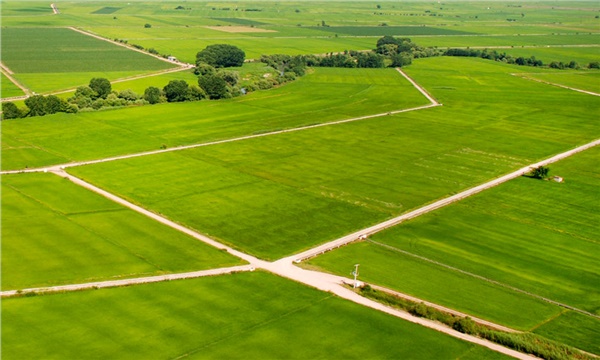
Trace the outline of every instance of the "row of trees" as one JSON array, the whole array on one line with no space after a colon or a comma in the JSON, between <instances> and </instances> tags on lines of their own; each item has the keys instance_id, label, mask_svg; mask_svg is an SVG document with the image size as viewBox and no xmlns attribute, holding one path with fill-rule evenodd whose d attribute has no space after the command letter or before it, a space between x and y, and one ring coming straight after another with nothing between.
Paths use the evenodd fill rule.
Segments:
<instances>
[{"instance_id":1,"label":"row of trees","mask_svg":"<svg viewBox=\"0 0 600 360\"><path fill-rule=\"evenodd\" d=\"M314 55L299 55L295 56L283 55L263 55L260 60L278 70L283 74L287 72L293 72L297 75L302 76L306 67L334 67L357 68L382 68L387 66L394 67L401 67L411 64L413 58L436 56L443 55L442 50L421 47L412 42L410 38L395 38L391 36L384 36L378 40L376 49L369 51L356 51L352 50L341 53L329 53L324 56Z\"/></svg>"},{"instance_id":2,"label":"row of trees","mask_svg":"<svg viewBox=\"0 0 600 360\"><path fill-rule=\"evenodd\" d=\"M482 49L484 50L476 49L447 49L442 55L449 56L475 57L504 62L509 64L513 64L523 66L529 66L540 67L544 66L542 60L536 59L535 56L527 57L514 57L504 52L500 53L495 50ZM569 62L553 61L546 65L550 68L559 69L580 69L583 67L573 60ZM584 66L589 69L600 69L600 63L596 62L592 62Z\"/></svg>"}]
</instances>

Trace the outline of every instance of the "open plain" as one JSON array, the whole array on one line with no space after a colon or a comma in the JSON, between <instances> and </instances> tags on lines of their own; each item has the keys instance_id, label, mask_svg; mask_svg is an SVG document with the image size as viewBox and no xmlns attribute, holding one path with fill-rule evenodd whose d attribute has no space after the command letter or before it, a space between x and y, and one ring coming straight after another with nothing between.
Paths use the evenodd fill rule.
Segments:
<instances>
[{"instance_id":1,"label":"open plain","mask_svg":"<svg viewBox=\"0 0 600 360\"><path fill-rule=\"evenodd\" d=\"M320 358L501 359L505 358L592 359L600 355L599 180L600 113L598 4L591 1L504 2L500 1L401 2L383 1L237 1L229 3L194 1L70 1L58 3L2 1L2 109L10 97L57 94L65 100L95 77L112 81L113 98L155 87L165 96L166 83L176 80L197 86L196 54L208 45L229 44L243 49L247 62L228 69L240 81L228 99L150 104L141 97L135 105L89 108L77 112L3 119L2 130L2 355L7 359L38 358L74 359L115 358L303 359ZM388 56L379 68L308 66L304 74L245 93L257 81L267 82L284 76L284 70L260 61L261 56L279 54L330 57L375 49L381 37L409 38L419 47L398 70ZM398 309L399 298L378 302L352 287L354 274L361 283L416 300L409 308ZM420 301L464 314L434 318ZM551 171L544 181L525 174L540 161ZM468 57L444 56L448 47L480 53ZM489 325L509 331L490 335Z\"/></svg>"}]
</instances>

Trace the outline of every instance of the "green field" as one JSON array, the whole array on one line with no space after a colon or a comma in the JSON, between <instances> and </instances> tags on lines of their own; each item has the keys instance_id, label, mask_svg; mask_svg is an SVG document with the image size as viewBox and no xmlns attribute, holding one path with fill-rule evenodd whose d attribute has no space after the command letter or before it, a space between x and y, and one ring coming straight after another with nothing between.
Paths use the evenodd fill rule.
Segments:
<instances>
[{"instance_id":1,"label":"green field","mask_svg":"<svg viewBox=\"0 0 600 360\"><path fill-rule=\"evenodd\" d=\"M102 41L66 28L14 28L8 27L2 29L2 62L16 74L14 76L31 89L40 92L69 88L88 83L92 77L103 75L111 79L122 77L126 74L132 75L172 68L173 65L154 58L108 42Z\"/></svg>"},{"instance_id":2,"label":"green field","mask_svg":"<svg viewBox=\"0 0 600 360\"><path fill-rule=\"evenodd\" d=\"M192 271L241 264L239 260L117 204L57 176L50 174L38 174L2 175L2 290L98 281L103 280L147 276L178 272Z\"/></svg>"},{"instance_id":3,"label":"green field","mask_svg":"<svg viewBox=\"0 0 600 360\"><path fill-rule=\"evenodd\" d=\"M499 354L425 328L265 273L257 272L111 289L2 300L2 350L4 359L41 358L77 358L99 359L162 358L239 358L282 359L349 358L478 359L504 359Z\"/></svg>"},{"instance_id":4,"label":"green field","mask_svg":"<svg viewBox=\"0 0 600 360\"><path fill-rule=\"evenodd\" d=\"M600 73L593 71L589 72L561 71L554 71L554 72L527 74L521 75L527 78L531 78L554 84L561 85L592 92L600 93Z\"/></svg>"},{"instance_id":5,"label":"green field","mask_svg":"<svg viewBox=\"0 0 600 360\"><path fill-rule=\"evenodd\" d=\"M444 106L394 114L389 112L426 105L428 100L394 69L311 68L303 77L279 87L226 100L171 103L2 121L0 154L2 170L34 168L248 136L376 114L374 118L129 159L67 168L68 172L143 207L251 255L270 260L288 256L380 222L575 147L600 138L600 97L551 85L555 84L600 93L598 69L564 70L511 65L478 58L440 57L417 59L402 69ZM174 66L144 54L70 30L69 26L194 63L197 52L212 44L234 44L245 51L247 60L266 54L312 54L373 49L381 35L408 37L419 46L491 49L514 56L535 57L545 63L577 61L582 67L600 59L600 5L593 1L567 0L528 2L470 1L426 2L346 0L145 1L120 2L93 0L56 3L61 14L53 14L49 2L2 0L1 61L32 92L70 97L75 86L87 85L92 77L110 78L114 91L129 89L141 94L148 86L163 87L172 79L198 84L192 71L158 74ZM550 166L550 174L564 177L562 184L523 177L310 260L301 266L350 277L355 264L360 264L359 280L381 285L490 321L535 334L600 355L600 276L598 230L600 219L599 146ZM2 355L7 359L132 358L371 359L504 359L502 355L259 270L228 275L116 288L2 298ZM242 261L50 173L2 174L1 286L6 290L159 275L238 265ZM278 73L257 61L235 69L243 85ZM23 94L2 75L2 98ZM571 310L543 300L542 296L575 308Z\"/></svg>"},{"instance_id":6,"label":"green field","mask_svg":"<svg viewBox=\"0 0 600 360\"><path fill-rule=\"evenodd\" d=\"M1 76L0 83L1 81L1 86L0 93L2 98L7 98L11 97L22 96L24 95L23 91L10 80L2 73L0 76Z\"/></svg>"},{"instance_id":7,"label":"green field","mask_svg":"<svg viewBox=\"0 0 600 360\"><path fill-rule=\"evenodd\" d=\"M393 69L364 69L360 70L319 68L314 73L277 89L256 92L246 96L224 101L204 101L189 103L165 104L91 113L61 114L3 122L2 132L2 169L11 169L63 163L75 160L92 159L147 150L157 150L163 145L176 146L235 137L312 124L320 123L418 106L426 104L426 99L407 81Z\"/></svg>"},{"instance_id":8,"label":"green field","mask_svg":"<svg viewBox=\"0 0 600 360\"><path fill-rule=\"evenodd\" d=\"M600 173L593 166L600 154L600 149L594 148L550 166L553 174L565 178L563 183L536 180L524 177L516 179L471 198L372 236L373 241L350 246L312 260L311 264L345 275L354 263L360 263L364 280L383 285L480 316L492 318L497 322L530 329L545 324L537 332L574 344L586 350L598 352L597 344L592 340L600 334L600 321L593 317L570 313L545 323L558 308L507 289L496 290L499 294L489 293L495 286L475 278L458 273L393 250L397 249L454 267L538 295L596 314L600 314L600 292L598 288L600 269L596 258L600 250L598 241ZM522 301L537 303L523 306ZM495 300L482 303L482 298ZM578 336L568 336L575 331Z\"/></svg>"},{"instance_id":9,"label":"green field","mask_svg":"<svg viewBox=\"0 0 600 360\"><path fill-rule=\"evenodd\" d=\"M435 81L427 88L444 103L443 107L347 124L338 125L155 156L75 168L70 171L199 230L258 256L275 259L354 231L493 178L539 159L594 139L598 131L596 119L586 109L599 101L594 97L517 78L507 73L516 68L484 60L435 58L426 60L410 69L418 81ZM504 110L502 117L489 104L490 94L495 94L493 101ZM448 62L453 62L460 71L443 69ZM143 185L135 179L144 179Z\"/></svg>"}]
</instances>

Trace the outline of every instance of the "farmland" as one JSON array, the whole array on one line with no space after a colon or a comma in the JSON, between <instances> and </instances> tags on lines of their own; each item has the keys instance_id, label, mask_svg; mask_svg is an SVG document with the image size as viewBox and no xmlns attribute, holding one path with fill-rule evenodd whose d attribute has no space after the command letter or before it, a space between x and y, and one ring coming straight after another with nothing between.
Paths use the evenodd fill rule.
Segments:
<instances>
[{"instance_id":1,"label":"farmland","mask_svg":"<svg viewBox=\"0 0 600 360\"><path fill-rule=\"evenodd\" d=\"M313 260L311 264L343 274L356 262L360 262L365 280L458 308L514 326L534 328L556 315L557 307L505 288L500 288L470 276L448 270L434 263L426 262L409 254L419 256L584 310L597 315L600 296L597 286L599 270L597 261L598 245L596 240L598 217L598 183L600 175L592 166L600 153L597 148L553 165L552 172L566 179L564 183L520 178L452 206L411 221L372 237L372 242L356 244ZM594 341L600 331L600 323L596 317L567 313L544 325L540 330L544 334L564 340L572 331L579 331L580 337L576 344L590 351L599 351ZM498 300L491 302L480 302L481 297ZM523 308L529 309L526 313L514 311ZM554 328L554 333L543 329ZM522 322L521 316L530 318ZM580 323L589 325L578 328ZM584 318L572 322L578 316ZM523 305L523 301L534 304Z\"/></svg>"},{"instance_id":2,"label":"farmland","mask_svg":"<svg viewBox=\"0 0 600 360\"><path fill-rule=\"evenodd\" d=\"M69 29L61 28L5 28L2 32L2 61L15 73L15 77L32 90L40 92L67 88L87 84L91 78L100 74L106 77L115 78L170 68L174 66L158 60L149 56L90 37ZM62 44L57 49L56 44Z\"/></svg>"},{"instance_id":3,"label":"farmland","mask_svg":"<svg viewBox=\"0 0 600 360\"><path fill-rule=\"evenodd\" d=\"M218 102L201 101L192 103L166 104L125 109L120 111L81 113L74 116L62 114L3 122L2 142L20 144L1 153L3 169L31 167L104 157L147 150L157 150L164 144L170 147L235 137L377 113L383 113L423 105L427 102L417 90L393 69L352 71L347 69L332 69L320 68L313 74L293 83L268 92L257 92L244 97ZM39 153L40 157L31 159L31 152ZM22 139L27 139L27 145L21 144ZM96 129L93 133L88 132L90 128ZM24 151L23 146L31 150Z\"/></svg>"},{"instance_id":4,"label":"farmland","mask_svg":"<svg viewBox=\"0 0 600 360\"><path fill-rule=\"evenodd\" d=\"M4 98L20 96L24 95L23 91L11 81L2 73L1 76L1 88L0 92L2 97Z\"/></svg>"},{"instance_id":5,"label":"farmland","mask_svg":"<svg viewBox=\"0 0 600 360\"><path fill-rule=\"evenodd\" d=\"M333 352L340 356L362 358L368 357L383 358L406 356L417 359L452 359L456 358L475 359L482 357L497 359L504 358L491 352L407 322L401 322L385 314L373 312L360 306L266 273L257 272L122 288L2 300L3 325L2 330L3 356L7 358L43 358L50 352L58 358L70 358L74 357L127 359L132 357L159 358L175 358L181 356L196 358L232 358L245 357L273 359L282 358L299 359L327 357ZM436 347L427 346L436 342Z\"/></svg>"},{"instance_id":6,"label":"farmland","mask_svg":"<svg viewBox=\"0 0 600 360\"><path fill-rule=\"evenodd\" d=\"M481 60L435 58L410 68L416 79L435 79L431 74L435 72L438 89L431 85L432 93L448 105L415 113L400 114L381 118L201 148L174 153L74 168L74 173L140 203L260 257L274 259L337 237L407 211L438 198L449 195L571 146L591 140L588 134L597 132L597 124L590 120L585 108L598 101L592 97L506 75L500 80L497 73L501 68L514 69ZM503 93L494 99L505 111L501 119L482 107L492 92ZM567 104L556 104L552 118L540 108L553 106L553 98L571 98ZM442 70L449 62L462 69L460 73ZM535 119L544 116L543 129ZM470 119L461 115L472 108ZM145 178L144 185L136 183L137 178ZM540 146L517 146L537 142ZM190 190L190 183L203 184ZM504 93L503 88L520 89ZM535 91L543 85L545 92ZM375 143L364 139L378 139ZM568 116L570 124L563 123ZM467 86L464 78L471 79ZM523 92L529 96L525 102Z\"/></svg>"},{"instance_id":7,"label":"farmland","mask_svg":"<svg viewBox=\"0 0 600 360\"><path fill-rule=\"evenodd\" d=\"M145 276L237 265L238 260L182 234L151 221L136 213L51 174L30 174L17 176L4 176L2 180L2 221L3 225L2 242L2 286L3 290L53 285L59 285L128 277Z\"/></svg>"},{"instance_id":8,"label":"farmland","mask_svg":"<svg viewBox=\"0 0 600 360\"><path fill-rule=\"evenodd\" d=\"M120 108L81 108L76 112L3 120L1 130L2 317L1 352L6 359L39 358L228 358L319 358L504 359L509 347L545 358L592 359L572 349L555 350L545 339L600 355L599 194L598 145L549 165L551 174L563 177L562 183L522 176L376 233L366 228L432 205L539 161L600 139L598 69L600 41L598 4L590 1L499 2L495 1L410 2L346 0L206 2L202 1L58 2L58 14L45 1L2 1L2 97L23 95L3 74L10 73L33 92L67 97L94 77L110 79L115 92L130 89L140 94L150 86L162 89L171 80L200 83L191 69L170 64L133 49L145 48L194 64L197 52L212 44L236 45L252 60L264 54L315 54L374 49L382 35L411 38L414 44L438 49L415 49L411 64L386 55L383 65L402 64L402 69L307 67L305 76L255 60L227 70L241 80L230 88L233 98L150 105L141 100ZM399 311L346 284L359 263L358 280L416 297L416 304ZM482 49L542 60L544 66L523 66L480 58L438 56L447 47ZM469 329L481 320L512 328L495 340L500 346L492 351ZM473 316L474 321L445 314L444 324L421 318L422 300ZM546 67L552 60L581 65L561 70ZM387 55L407 44L400 41L377 50ZM199 278L167 281L162 275L185 277L191 272ZM257 86L256 79L273 83L274 88ZM307 251L319 255L308 259L298 253Z\"/></svg>"}]
</instances>

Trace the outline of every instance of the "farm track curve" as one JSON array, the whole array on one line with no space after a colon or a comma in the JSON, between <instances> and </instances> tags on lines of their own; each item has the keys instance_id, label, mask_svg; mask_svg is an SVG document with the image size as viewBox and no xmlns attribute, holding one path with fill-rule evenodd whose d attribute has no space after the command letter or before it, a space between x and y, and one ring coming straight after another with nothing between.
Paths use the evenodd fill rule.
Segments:
<instances>
[{"instance_id":1,"label":"farm track curve","mask_svg":"<svg viewBox=\"0 0 600 360\"><path fill-rule=\"evenodd\" d=\"M406 220L435 210L527 173L531 168L549 164L600 144L600 139L544 160L444 199L439 200L408 213L308 250L273 262L264 261L220 243L206 236L178 224L158 214L151 212L65 172L63 168L149 155L165 152L261 137L373 118L392 114L425 109L441 105L418 84L398 68L399 73L403 76L429 100L430 104L419 107L360 117L333 122L213 142L188 146L84 162L73 163L45 168L0 172L2 174L48 171L68 179L77 184L197 239L249 262L251 265L211 270L217 273L229 273L235 271L250 271L256 268L265 270L321 290L333 293L340 297L354 302L424 326L463 340L480 345L518 359L535 359L537 358L476 337L462 333L430 320L413 316L404 311L397 310L362 296L344 286L348 279L330 274L303 269L293 264L352 242L364 236L376 233ZM101 282L97 283L66 285L58 291L73 291L97 287L124 286L119 283ZM158 276L149 278L123 279L125 285L170 280L169 276ZM209 276L207 271L169 275L174 278L178 276L187 277ZM16 292L0 292L2 297L15 295ZM39 292L52 291L51 288L37 288Z\"/></svg>"}]
</instances>

